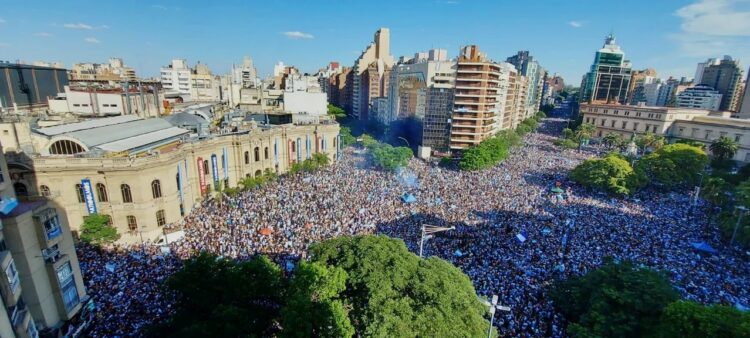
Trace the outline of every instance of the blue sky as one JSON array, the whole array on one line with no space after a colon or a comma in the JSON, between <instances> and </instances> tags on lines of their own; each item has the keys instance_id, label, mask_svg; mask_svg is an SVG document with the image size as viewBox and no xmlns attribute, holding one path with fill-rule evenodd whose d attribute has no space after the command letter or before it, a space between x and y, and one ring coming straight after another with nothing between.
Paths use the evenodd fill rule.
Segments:
<instances>
[{"instance_id":1,"label":"blue sky","mask_svg":"<svg viewBox=\"0 0 750 338\"><path fill-rule=\"evenodd\" d=\"M252 0L202 1L107 1L103 0L31 1L0 0L0 60L61 61L68 67L77 62L105 62L109 56L120 56L142 76L157 75L159 67L168 64L171 58L186 58L190 64L207 63L214 73L223 73L246 55L252 56L260 73L265 76L279 60L311 73L334 59L349 66L371 40L378 27L390 27L392 52L397 57L432 48L446 48L453 57L462 45L477 44L493 59L502 60L522 49L531 51L548 71L560 73L567 82L577 85L607 33L613 31L635 68L655 67L659 76L693 76L696 63L708 57L729 54L741 60L745 71L750 63L750 0L643 0L611 1L607 0L543 1L472 0L352 1L335 0L263 1Z\"/></svg>"}]
</instances>

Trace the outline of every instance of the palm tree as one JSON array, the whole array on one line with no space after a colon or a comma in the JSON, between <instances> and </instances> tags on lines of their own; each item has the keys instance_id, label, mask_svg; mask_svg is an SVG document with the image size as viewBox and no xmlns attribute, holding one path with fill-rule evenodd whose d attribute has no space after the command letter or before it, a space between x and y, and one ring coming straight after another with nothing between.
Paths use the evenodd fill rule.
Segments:
<instances>
[{"instance_id":1,"label":"palm tree","mask_svg":"<svg viewBox=\"0 0 750 338\"><path fill-rule=\"evenodd\" d=\"M738 144L731 139L725 136L722 136L717 139L713 141L709 147L711 152L717 160L721 161L733 159L739 148Z\"/></svg>"},{"instance_id":2,"label":"palm tree","mask_svg":"<svg viewBox=\"0 0 750 338\"><path fill-rule=\"evenodd\" d=\"M578 142L581 142L582 140L591 138L594 134L596 127L592 124L587 123L583 123L577 128L576 133L576 137L578 140Z\"/></svg>"}]
</instances>

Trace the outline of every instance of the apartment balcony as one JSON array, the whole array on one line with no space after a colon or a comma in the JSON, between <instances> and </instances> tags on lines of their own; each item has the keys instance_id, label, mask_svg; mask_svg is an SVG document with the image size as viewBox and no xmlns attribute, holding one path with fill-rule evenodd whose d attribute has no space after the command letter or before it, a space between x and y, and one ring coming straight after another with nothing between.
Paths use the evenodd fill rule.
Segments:
<instances>
[{"instance_id":1,"label":"apartment balcony","mask_svg":"<svg viewBox=\"0 0 750 338\"><path fill-rule=\"evenodd\" d=\"M35 212L33 216L39 237L40 243L46 243L45 248L51 248L61 241L62 237L62 230L56 208L47 208L42 210ZM46 204L46 201L37 201L37 203L41 202L42 204Z\"/></svg>"}]
</instances>

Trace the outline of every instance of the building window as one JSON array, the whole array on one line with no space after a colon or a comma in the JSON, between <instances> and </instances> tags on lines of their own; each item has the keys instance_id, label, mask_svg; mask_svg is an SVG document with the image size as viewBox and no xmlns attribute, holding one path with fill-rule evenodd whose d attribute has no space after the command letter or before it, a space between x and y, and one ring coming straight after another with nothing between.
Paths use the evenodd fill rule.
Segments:
<instances>
[{"instance_id":1,"label":"building window","mask_svg":"<svg viewBox=\"0 0 750 338\"><path fill-rule=\"evenodd\" d=\"M627 125L627 122L626 121L622 121L621 127L622 129L626 129Z\"/></svg>"},{"instance_id":2,"label":"building window","mask_svg":"<svg viewBox=\"0 0 750 338\"><path fill-rule=\"evenodd\" d=\"M79 144L73 141L67 140L60 140L53 143L49 148L49 153L55 155L70 155L85 152L84 148Z\"/></svg>"},{"instance_id":3,"label":"building window","mask_svg":"<svg viewBox=\"0 0 750 338\"><path fill-rule=\"evenodd\" d=\"M106 187L103 183L97 183L96 186L97 195L99 203L100 202L108 202L108 197Z\"/></svg>"},{"instance_id":4,"label":"building window","mask_svg":"<svg viewBox=\"0 0 750 338\"><path fill-rule=\"evenodd\" d=\"M76 183L75 188L77 194L78 202L80 203L85 203L84 192L81 184L77 184Z\"/></svg>"},{"instance_id":5,"label":"building window","mask_svg":"<svg viewBox=\"0 0 750 338\"><path fill-rule=\"evenodd\" d=\"M742 135L740 134L735 134L735 136L734 141L738 143L739 143Z\"/></svg>"},{"instance_id":6,"label":"building window","mask_svg":"<svg viewBox=\"0 0 750 338\"><path fill-rule=\"evenodd\" d=\"M705 133L704 139L707 140L711 137L712 131L710 130L706 130Z\"/></svg>"},{"instance_id":7,"label":"building window","mask_svg":"<svg viewBox=\"0 0 750 338\"><path fill-rule=\"evenodd\" d=\"M259 147L255 147L254 150L254 158L255 162L261 161L260 160L260 152Z\"/></svg>"},{"instance_id":8,"label":"building window","mask_svg":"<svg viewBox=\"0 0 750 338\"><path fill-rule=\"evenodd\" d=\"M154 199L162 197L162 193L161 189L160 182L159 180L153 180L151 183L152 195Z\"/></svg>"},{"instance_id":9,"label":"building window","mask_svg":"<svg viewBox=\"0 0 750 338\"><path fill-rule=\"evenodd\" d=\"M270 148L266 147L264 149L264 159L267 160L269 159L269 149Z\"/></svg>"},{"instance_id":10,"label":"building window","mask_svg":"<svg viewBox=\"0 0 750 338\"><path fill-rule=\"evenodd\" d=\"M617 121L613 120L611 122L611 127L614 128L615 126L616 122Z\"/></svg>"},{"instance_id":11,"label":"building window","mask_svg":"<svg viewBox=\"0 0 750 338\"><path fill-rule=\"evenodd\" d=\"M13 260L11 260L9 265L8 266L5 270L6 276L12 293L15 294L17 290L20 283L18 272L16 268L15 264Z\"/></svg>"},{"instance_id":12,"label":"building window","mask_svg":"<svg viewBox=\"0 0 750 338\"><path fill-rule=\"evenodd\" d=\"M24 197L28 196L28 190L25 184L24 184L20 182L17 182L13 184L13 186L15 191L18 196Z\"/></svg>"},{"instance_id":13,"label":"building window","mask_svg":"<svg viewBox=\"0 0 750 338\"><path fill-rule=\"evenodd\" d=\"M40 188L40 192L43 197L49 197L51 194L49 187L45 185L41 185Z\"/></svg>"},{"instance_id":14,"label":"building window","mask_svg":"<svg viewBox=\"0 0 750 338\"><path fill-rule=\"evenodd\" d=\"M606 119L602 119L601 122L601 126L605 126L604 125L606 121Z\"/></svg>"},{"instance_id":15,"label":"building window","mask_svg":"<svg viewBox=\"0 0 750 338\"><path fill-rule=\"evenodd\" d=\"M55 209L49 208L42 211L34 216L39 223L44 227L45 232L45 236L48 241L52 240L56 238L62 234L62 231L60 223L59 218Z\"/></svg>"},{"instance_id":16,"label":"building window","mask_svg":"<svg viewBox=\"0 0 750 338\"><path fill-rule=\"evenodd\" d=\"M255 175L256 178L258 178L262 176L262 174L261 170L256 170Z\"/></svg>"},{"instance_id":17,"label":"building window","mask_svg":"<svg viewBox=\"0 0 750 338\"><path fill-rule=\"evenodd\" d=\"M156 213L157 226L163 226L166 224L165 211L163 210L158 210Z\"/></svg>"},{"instance_id":18,"label":"building window","mask_svg":"<svg viewBox=\"0 0 750 338\"><path fill-rule=\"evenodd\" d=\"M66 310L66 311L70 312L79 302L79 298L70 262L66 262L64 265L57 269L57 276Z\"/></svg>"},{"instance_id":19,"label":"building window","mask_svg":"<svg viewBox=\"0 0 750 338\"><path fill-rule=\"evenodd\" d=\"M633 131L637 131L638 129L639 123L635 122L633 126Z\"/></svg>"},{"instance_id":20,"label":"building window","mask_svg":"<svg viewBox=\"0 0 750 338\"><path fill-rule=\"evenodd\" d=\"M296 144L295 142L291 142L291 150L292 152L296 152Z\"/></svg>"},{"instance_id":21,"label":"building window","mask_svg":"<svg viewBox=\"0 0 750 338\"><path fill-rule=\"evenodd\" d=\"M250 152L246 151L244 153L244 158L245 164L249 164L250 162L250 158L249 153Z\"/></svg>"},{"instance_id":22,"label":"building window","mask_svg":"<svg viewBox=\"0 0 750 338\"><path fill-rule=\"evenodd\" d=\"M128 229L131 231L136 231L137 229L137 221L135 216L130 215L126 216L126 217Z\"/></svg>"},{"instance_id":23,"label":"building window","mask_svg":"<svg viewBox=\"0 0 750 338\"><path fill-rule=\"evenodd\" d=\"M121 188L122 198L124 203L131 203L133 202L132 197L131 190L128 184L121 184Z\"/></svg>"}]
</instances>

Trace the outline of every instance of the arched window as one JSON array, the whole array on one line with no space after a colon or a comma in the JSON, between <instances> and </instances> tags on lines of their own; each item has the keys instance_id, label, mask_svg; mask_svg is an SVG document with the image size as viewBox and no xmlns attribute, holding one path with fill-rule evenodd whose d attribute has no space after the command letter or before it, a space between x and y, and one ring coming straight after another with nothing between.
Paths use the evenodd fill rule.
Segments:
<instances>
[{"instance_id":1,"label":"arched window","mask_svg":"<svg viewBox=\"0 0 750 338\"><path fill-rule=\"evenodd\" d=\"M16 193L16 195L23 197L29 196L28 195L28 190L25 184L18 182L13 184L14 189Z\"/></svg>"},{"instance_id":2,"label":"arched window","mask_svg":"<svg viewBox=\"0 0 750 338\"><path fill-rule=\"evenodd\" d=\"M178 191L182 190L181 189L181 182L179 173L177 174L176 175L176 186Z\"/></svg>"},{"instance_id":3,"label":"arched window","mask_svg":"<svg viewBox=\"0 0 750 338\"><path fill-rule=\"evenodd\" d=\"M262 176L262 174L261 170L256 170L255 175L256 179L257 178Z\"/></svg>"},{"instance_id":4,"label":"arched window","mask_svg":"<svg viewBox=\"0 0 750 338\"><path fill-rule=\"evenodd\" d=\"M131 203L133 202L132 197L131 190L128 184L121 184L121 190L122 198L124 203Z\"/></svg>"},{"instance_id":5,"label":"arched window","mask_svg":"<svg viewBox=\"0 0 750 338\"><path fill-rule=\"evenodd\" d=\"M151 183L152 194L153 198L158 198L162 197L162 194L160 182L159 180L153 180Z\"/></svg>"},{"instance_id":6,"label":"arched window","mask_svg":"<svg viewBox=\"0 0 750 338\"><path fill-rule=\"evenodd\" d=\"M292 141L291 146L292 144L291 150L292 152L296 152L296 143Z\"/></svg>"},{"instance_id":7,"label":"arched window","mask_svg":"<svg viewBox=\"0 0 750 338\"><path fill-rule=\"evenodd\" d=\"M136 217L131 215L126 216L126 217L128 228L131 231L136 231L138 226L137 223Z\"/></svg>"},{"instance_id":8,"label":"arched window","mask_svg":"<svg viewBox=\"0 0 750 338\"><path fill-rule=\"evenodd\" d=\"M79 204L80 203L84 203L85 201L84 192L81 184L76 184L75 187L76 192Z\"/></svg>"},{"instance_id":9,"label":"arched window","mask_svg":"<svg viewBox=\"0 0 750 338\"><path fill-rule=\"evenodd\" d=\"M250 160L249 151L245 151L244 154L244 160L245 164L249 164L250 162Z\"/></svg>"},{"instance_id":10,"label":"arched window","mask_svg":"<svg viewBox=\"0 0 750 338\"><path fill-rule=\"evenodd\" d=\"M334 136L333 139L333 146L336 150L337 148L337 137Z\"/></svg>"},{"instance_id":11,"label":"arched window","mask_svg":"<svg viewBox=\"0 0 750 338\"><path fill-rule=\"evenodd\" d=\"M256 162L260 161L260 152L259 147L255 147L254 150L254 158Z\"/></svg>"},{"instance_id":12,"label":"arched window","mask_svg":"<svg viewBox=\"0 0 750 338\"><path fill-rule=\"evenodd\" d=\"M209 161L207 160L205 160L203 161L204 175L208 175L209 174L208 163Z\"/></svg>"},{"instance_id":13,"label":"arched window","mask_svg":"<svg viewBox=\"0 0 750 338\"><path fill-rule=\"evenodd\" d=\"M165 211L163 210L158 210L156 213L157 226L163 226L166 224Z\"/></svg>"},{"instance_id":14,"label":"arched window","mask_svg":"<svg viewBox=\"0 0 750 338\"><path fill-rule=\"evenodd\" d=\"M264 149L264 159L268 160L269 158L269 149L270 148L266 147Z\"/></svg>"},{"instance_id":15,"label":"arched window","mask_svg":"<svg viewBox=\"0 0 750 338\"><path fill-rule=\"evenodd\" d=\"M96 185L96 189L98 197L98 201L101 202L108 202L108 197L106 187L103 183L97 183Z\"/></svg>"},{"instance_id":16,"label":"arched window","mask_svg":"<svg viewBox=\"0 0 750 338\"><path fill-rule=\"evenodd\" d=\"M64 155L70 155L85 152L84 148L79 144L73 141L67 140L59 140L50 145L49 150L50 154L57 155L59 154Z\"/></svg>"},{"instance_id":17,"label":"arched window","mask_svg":"<svg viewBox=\"0 0 750 338\"><path fill-rule=\"evenodd\" d=\"M51 194L50 189L49 187L45 185L41 185L40 188L40 194L44 197L49 197Z\"/></svg>"}]
</instances>

